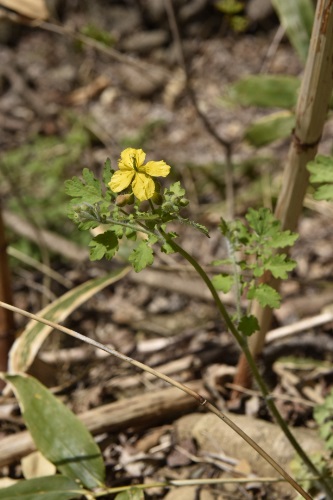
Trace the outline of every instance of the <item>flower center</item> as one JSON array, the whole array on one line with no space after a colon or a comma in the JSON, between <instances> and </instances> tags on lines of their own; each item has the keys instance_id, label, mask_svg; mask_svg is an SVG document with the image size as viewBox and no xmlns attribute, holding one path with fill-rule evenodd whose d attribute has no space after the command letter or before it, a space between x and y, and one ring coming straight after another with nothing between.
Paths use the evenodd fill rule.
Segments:
<instances>
[{"instance_id":1,"label":"flower center","mask_svg":"<svg viewBox=\"0 0 333 500\"><path fill-rule=\"evenodd\" d=\"M130 158L132 159L132 163L133 169L136 170L134 171L138 173L139 171L137 163L137 160L135 156L134 155Z\"/></svg>"}]
</instances>

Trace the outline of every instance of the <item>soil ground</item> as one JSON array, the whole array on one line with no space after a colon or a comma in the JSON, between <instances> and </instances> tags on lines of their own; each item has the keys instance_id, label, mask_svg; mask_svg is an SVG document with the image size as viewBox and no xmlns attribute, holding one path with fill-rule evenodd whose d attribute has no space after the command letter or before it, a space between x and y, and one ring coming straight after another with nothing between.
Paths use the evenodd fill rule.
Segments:
<instances>
[{"instance_id":1,"label":"soil ground","mask_svg":"<svg viewBox=\"0 0 333 500\"><path fill-rule=\"evenodd\" d=\"M225 256L226 248L217 226L221 217L229 218L225 149L207 131L189 97L170 23L166 16L154 20L152 12L135 2L116 2L113 6L101 1L80 8L79 2L68 2L61 13L62 31L56 34L53 23L37 28L21 27L14 39L0 47L1 198L7 223L9 245L38 256L37 245L22 239L22 227L37 224L43 241L43 231L49 229L63 238L64 247L42 246L42 258L74 287L121 265L121 261L99 264L83 262L65 252L67 240L83 246L82 237L65 217L64 180L79 174L86 165L99 175L106 157L110 157L114 167L124 147L143 148L149 159L163 159L172 166L172 180L181 180L191 201L186 215L209 227L211 239L185 226L177 227L180 243L212 273L211 261ZM186 383L194 381L220 409L227 409L238 352L203 286L195 278L193 271L180 258L157 254L153 267L137 275L131 273L86 302L67 319L66 325ZM275 207L290 139L257 150L243 140L245 127L267 111L250 108L232 107L225 104L228 86L244 75L262 73L301 75L302 66L285 38L269 56L278 25L274 18L260 26L254 25L242 34L233 33L224 17L209 5L199 16L190 17L181 24L182 43L199 108L219 135L233 143L232 154L235 216L242 217L249 206ZM174 411L171 403L150 421L142 415L117 431L96 433L105 458L108 484L115 486L164 480L248 476L253 473L253 483L179 489L157 488L146 490L146 498L190 499L296 498L287 486L278 489L255 480L264 473L247 458L246 444L238 456L227 445L222 450L229 460L205 451L197 439L185 432L180 415L198 411L194 405ZM110 357L101 357L95 350L54 331L48 338L31 370L77 414L140 395L143 399L156 390L165 391L165 384L143 375L129 365ZM328 394L332 385L332 320L267 344L262 364L281 412L291 426L315 429L312 409ZM282 287L283 303L274 318L274 327L286 326L317 315L333 302L332 277L332 207L313 202L309 196L299 226L299 238L291 253L299 265ZM67 290L63 283L43 278L43 273L15 260L12 264L12 285L15 305L36 313ZM59 140L48 149L53 160L63 140L67 152L75 147L65 139L76 127L80 149L74 161L48 172L49 157L41 167L37 138ZM1 399L1 437L17 434L25 428L13 397ZM253 418L253 434L270 418L256 390L245 394L237 411ZM111 33L113 46L102 51L88 41L71 36L81 30ZM2 467L2 477L21 478L23 474L19 459ZM328 154L332 146L328 121L320 150ZM16 166L9 164L8 153L17 152ZM8 223L8 212L19 216L14 226ZM232 297L226 297L230 313L236 308ZM16 317L17 328L23 328L26 319ZM18 155L26 145L30 148L23 158Z\"/></svg>"}]
</instances>

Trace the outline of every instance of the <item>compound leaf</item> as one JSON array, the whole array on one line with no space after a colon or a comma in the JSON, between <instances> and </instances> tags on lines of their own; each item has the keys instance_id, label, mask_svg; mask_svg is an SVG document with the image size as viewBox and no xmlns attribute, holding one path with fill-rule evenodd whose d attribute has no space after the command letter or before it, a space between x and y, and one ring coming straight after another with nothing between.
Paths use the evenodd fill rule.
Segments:
<instances>
[{"instance_id":1,"label":"compound leaf","mask_svg":"<svg viewBox=\"0 0 333 500\"><path fill-rule=\"evenodd\" d=\"M87 203L94 204L99 202L103 199L101 187L100 183L94 176L92 172L88 169L84 168L82 173L83 175L83 180L79 179L78 177L74 177L70 180L65 181L65 193L74 198L72 202L73 204L82 203Z\"/></svg>"}]
</instances>

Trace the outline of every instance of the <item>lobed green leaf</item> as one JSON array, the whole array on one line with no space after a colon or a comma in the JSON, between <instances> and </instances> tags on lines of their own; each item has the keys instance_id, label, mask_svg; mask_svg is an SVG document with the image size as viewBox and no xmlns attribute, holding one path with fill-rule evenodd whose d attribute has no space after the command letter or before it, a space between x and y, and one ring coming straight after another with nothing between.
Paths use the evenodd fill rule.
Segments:
<instances>
[{"instance_id":1,"label":"lobed green leaf","mask_svg":"<svg viewBox=\"0 0 333 500\"><path fill-rule=\"evenodd\" d=\"M100 183L94 176L92 172L88 169L84 168L82 173L83 175L83 180L79 179L78 177L74 177L70 180L65 181L65 193L74 198L73 203L87 203L94 204L99 202L103 200L103 197Z\"/></svg>"},{"instance_id":2,"label":"lobed green leaf","mask_svg":"<svg viewBox=\"0 0 333 500\"><path fill-rule=\"evenodd\" d=\"M224 274L219 274L214 276L213 276L212 280L211 280L216 290L221 291L224 293L228 293L231 289L234 283L234 278L232 275Z\"/></svg>"},{"instance_id":3,"label":"lobed green leaf","mask_svg":"<svg viewBox=\"0 0 333 500\"><path fill-rule=\"evenodd\" d=\"M129 257L129 260L132 264L135 272L140 272L140 271L153 263L154 259L153 251L146 241L141 241L137 247L133 250Z\"/></svg>"},{"instance_id":4,"label":"lobed green leaf","mask_svg":"<svg viewBox=\"0 0 333 500\"><path fill-rule=\"evenodd\" d=\"M296 266L296 262L288 259L286 254L276 254L278 255L273 255L270 259L265 262L265 269L269 270L275 278L287 279L288 275L288 272L292 271Z\"/></svg>"},{"instance_id":5,"label":"lobed green leaf","mask_svg":"<svg viewBox=\"0 0 333 500\"><path fill-rule=\"evenodd\" d=\"M247 336L251 336L254 332L259 330L260 328L258 321L258 320L255 316L251 315L246 315L241 318L241 319L238 325L238 330Z\"/></svg>"},{"instance_id":6,"label":"lobed green leaf","mask_svg":"<svg viewBox=\"0 0 333 500\"><path fill-rule=\"evenodd\" d=\"M252 286L248 292L247 297L250 300L256 299L262 307L279 308L281 300L279 293L274 289L270 286L266 284L260 284L257 286Z\"/></svg>"},{"instance_id":7,"label":"lobed green leaf","mask_svg":"<svg viewBox=\"0 0 333 500\"><path fill-rule=\"evenodd\" d=\"M107 186L111 179L113 172L113 171L111 167L111 162L110 158L107 158L104 164L103 172L103 176L102 177L104 185Z\"/></svg>"},{"instance_id":8,"label":"lobed green leaf","mask_svg":"<svg viewBox=\"0 0 333 500\"><path fill-rule=\"evenodd\" d=\"M94 261L102 259L104 257L109 260L111 260L117 252L119 247L118 240L117 236L114 231L107 231L102 234L97 235L89 244L90 248L90 260Z\"/></svg>"}]
</instances>

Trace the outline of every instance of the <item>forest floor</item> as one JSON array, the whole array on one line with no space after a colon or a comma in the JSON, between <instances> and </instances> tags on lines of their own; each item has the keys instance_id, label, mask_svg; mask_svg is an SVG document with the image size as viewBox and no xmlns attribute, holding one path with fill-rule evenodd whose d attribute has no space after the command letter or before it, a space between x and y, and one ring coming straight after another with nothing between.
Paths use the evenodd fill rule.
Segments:
<instances>
[{"instance_id":1,"label":"forest floor","mask_svg":"<svg viewBox=\"0 0 333 500\"><path fill-rule=\"evenodd\" d=\"M168 18L150 23L130 1L107 7L100 1L93 6L66 8L59 34L52 23L36 28L23 27L12 44L0 46L1 197L10 247L39 258L68 281L50 279L16 258L12 260L12 283L14 304L35 313L74 287L124 265L121 259L97 264L87 260L87 241L66 217L66 199L62 183L89 166L99 178L107 156L115 169L121 151L126 147L143 148L149 160L165 160L172 168L172 181L181 180L191 202L184 213L210 229L210 239L190 227L177 227L181 244L212 274L211 262L226 256L226 245L218 229L220 217L243 217L248 207L275 207L290 139L257 150L243 140L245 127L268 111L227 105L228 86L245 75L262 73L301 75L302 66L285 38L271 53L278 24L240 34L232 33L219 13L208 10L202 19L189 19L182 27L182 43L198 105L217 134L232 144L234 201L226 188L225 148L206 130L188 94L183 69L178 62L177 50ZM296 497L289 487L262 482L257 478L274 475L231 435L232 430L217 429L197 403L127 364L57 332L52 331L29 371L56 393L75 413L88 415L92 410L98 423L104 405L110 405L110 417L93 430L105 458L108 485L116 486L153 481L235 477L252 478L249 483L146 489L147 499L291 499ZM66 320L66 325L193 387L227 412L239 353L209 295L188 265L172 255L156 254L154 265L137 275L132 271L79 306ZM282 287L282 307L275 313L272 328L287 327L287 336L280 329L267 340L262 363L277 404L286 421L310 441L310 451L321 450L312 408L323 401L333 384L332 289L333 253L332 206L314 202L309 194L298 226L299 238L290 252L298 266ZM276 426L266 427L271 419L257 390L246 392L233 417L270 451ZM13 397L0 398L0 434L3 439L16 436L19 442L24 426ZM26 449L9 457L0 474L14 479L22 477L21 456L31 451ZM106 30L114 38L114 47L97 48L89 36L93 31ZM330 121L323 136L321 152L331 152ZM285 467L290 467L292 451L275 449ZM226 303L231 313L235 310L234 297L227 295ZM25 327L26 319L16 316L17 331ZM46 230L58 234L57 244L53 243ZM79 40L73 34L81 30L87 36ZM315 318L317 323L299 324L301 320Z\"/></svg>"}]
</instances>

